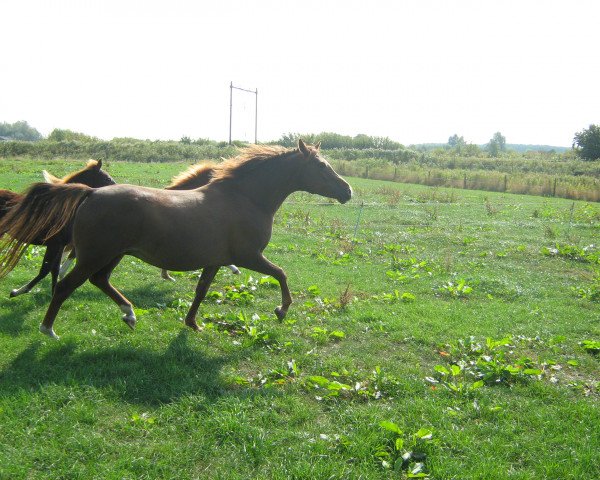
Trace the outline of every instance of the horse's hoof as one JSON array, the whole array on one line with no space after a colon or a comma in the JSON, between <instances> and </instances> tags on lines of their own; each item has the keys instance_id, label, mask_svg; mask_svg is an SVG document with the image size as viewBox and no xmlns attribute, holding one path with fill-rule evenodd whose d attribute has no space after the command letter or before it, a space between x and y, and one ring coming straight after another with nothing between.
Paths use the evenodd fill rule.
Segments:
<instances>
[{"instance_id":1,"label":"horse's hoof","mask_svg":"<svg viewBox=\"0 0 600 480\"><path fill-rule=\"evenodd\" d=\"M200 332L201 330L199 326L198 326L196 322L191 323L187 323L186 321L185 325L189 327L193 330L197 332Z\"/></svg>"},{"instance_id":2,"label":"horse's hoof","mask_svg":"<svg viewBox=\"0 0 600 480\"><path fill-rule=\"evenodd\" d=\"M136 321L137 321L135 315L124 314L122 318L125 323L129 326L131 330L134 330L135 329Z\"/></svg>"},{"instance_id":3,"label":"horse's hoof","mask_svg":"<svg viewBox=\"0 0 600 480\"><path fill-rule=\"evenodd\" d=\"M55 340L59 340L59 336L56 335L52 327L48 328L42 324L39 328L39 331L44 334Z\"/></svg>"},{"instance_id":4,"label":"horse's hoof","mask_svg":"<svg viewBox=\"0 0 600 480\"><path fill-rule=\"evenodd\" d=\"M232 272L232 273L237 275L241 274L241 271L234 265L230 265L229 267Z\"/></svg>"},{"instance_id":5,"label":"horse's hoof","mask_svg":"<svg viewBox=\"0 0 600 480\"><path fill-rule=\"evenodd\" d=\"M168 281L174 282L176 281L166 270L162 270L164 271L161 271L161 278Z\"/></svg>"},{"instance_id":6,"label":"horse's hoof","mask_svg":"<svg viewBox=\"0 0 600 480\"><path fill-rule=\"evenodd\" d=\"M282 321L285 317L287 313L287 310L285 310L281 307L277 307L274 312L276 315L279 321Z\"/></svg>"},{"instance_id":7,"label":"horse's hoof","mask_svg":"<svg viewBox=\"0 0 600 480\"><path fill-rule=\"evenodd\" d=\"M13 298L28 292L29 291L24 289L24 288L20 288L18 289L14 289L10 292L9 297L12 298Z\"/></svg>"}]
</instances>

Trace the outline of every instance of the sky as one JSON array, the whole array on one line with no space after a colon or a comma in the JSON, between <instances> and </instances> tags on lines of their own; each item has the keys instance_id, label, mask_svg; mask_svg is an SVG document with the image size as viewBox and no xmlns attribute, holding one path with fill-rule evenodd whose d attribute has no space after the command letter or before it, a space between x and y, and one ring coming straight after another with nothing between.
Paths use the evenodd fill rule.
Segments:
<instances>
[{"instance_id":1,"label":"sky","mask_svg":"<svg viewBox=\"0 0 600 480\"><path fill-rule=\"evenodd\" d=\"M509 143L571 146L574 134L600 121L600 63L598 59L600 4L597 0L305 0L299 1L193 0L0 0L0 123L24 120L46 136L55 128L68 129L105 139L120 137L178 140L182 137L228 140L230 115L230 84L258 92L258 142L275 140L287 133L333 132L353 136L359 134L387 137L404 144L445 143L456 133L470 143L486 144L495 132L501 132ZM254 141L255 94L233 90L232 138Z\"/></svg>"}]
</instances>

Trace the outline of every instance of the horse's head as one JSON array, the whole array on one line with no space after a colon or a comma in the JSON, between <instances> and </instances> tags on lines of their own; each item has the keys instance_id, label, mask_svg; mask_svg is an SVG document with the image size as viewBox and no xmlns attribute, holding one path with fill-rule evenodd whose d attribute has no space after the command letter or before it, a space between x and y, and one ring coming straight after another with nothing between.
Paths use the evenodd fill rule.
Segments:
<instances>
[{"instance_id":1,"label":"horse's head","mask_svg":"<svg viewBox=\"0 0 600 480\"><path fill-rule=\"evenodd\" d=\"M63 183L81 183L89 186L93 188L98 188L116 184L116 183L109 174L102 169L102 160L89 160L85 168L77 172L62 179Z\"/></svg>"},{"instance_id":2,"label":"horse's head","mask_svg":"<svg viewBox=\"0 0 600 480\"><path fill-rule=\"evenodd\" d=\"M303 158L303 165L298 174L298 179L301 189L310 193L316 194L335 199L341 203L345 203L351 199L352 194L352 190L349 184L338 175L327 161L320 157L320 141L313 146L305 144L300 138L298 145L299 151Z\"/></svg>"}]
</instances>

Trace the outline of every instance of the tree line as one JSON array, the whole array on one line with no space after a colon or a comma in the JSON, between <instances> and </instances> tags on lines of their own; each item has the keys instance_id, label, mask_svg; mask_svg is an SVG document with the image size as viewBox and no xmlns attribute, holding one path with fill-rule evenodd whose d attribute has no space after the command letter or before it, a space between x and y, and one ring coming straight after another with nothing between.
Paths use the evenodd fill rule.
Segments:
<instances>
[{"instance_id":1,"label":"tree line","mask_svg":"<svg viewBox=\"0 0 600 480\"><path fill-rule=\"evenodd\" d=\"M122 157L136 153L131 160L136 161L155 161L186 160L199 154L208 155L204 158L219 158L223 153L216 151L231 147L225 142L218 142L204 138L192 139L186 136L177 141L153 141L128 138L117 138L107 141L85 134L65 129L55 129L45 138L25 121L11 123L0 123L0 156L34 154L42 156L87 154L98 157L109 154L116 159L128 159ZM373 136L362 134L351 136L328 132L315 134L286 133L272 143L288 147L296 147L299 137L310 143L321 142L321 148L332 151L336 157L348 160L370 158L383 159L396 164L416 159L420 153L432 149L425 146L406 146L387 137ZM446 144L433 147L463 157L480 157L486 155L493 158L498 158L508 153L506 139L501 132L496 132L483 148L465 141L464 137L457 134L450 136ZM592 124L588 128L576 133L573 140L573 152L584 161L600 159L600 126ZM21 142L41 143L38 145L14 144ZM244 146L245 142L234 142L234 146ZM123 148L123 153L116 152L117 148Z\"/></svg>"}]
</instances>

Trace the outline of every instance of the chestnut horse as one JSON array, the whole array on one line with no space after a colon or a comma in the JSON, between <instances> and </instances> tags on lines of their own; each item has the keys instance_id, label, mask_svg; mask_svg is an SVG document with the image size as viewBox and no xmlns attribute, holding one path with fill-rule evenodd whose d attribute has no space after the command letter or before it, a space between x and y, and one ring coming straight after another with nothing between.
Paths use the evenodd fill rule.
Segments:
<instances>
[{"instance_id":1,"label":"chestnut horse","mask_svg":"<svg viewBox=\"0 0 600 480\"><path fill-rule=\"evenodd\" d=\"M57 229L72 223L73 241L78 257L77 265L57 284L50 304L40 327L42 333L57 339L52 326L63 302L88 279L115 302L124 314L123 319L132 330L137 322L131 303L109 283L111 273L126 254L132 255L148 263L165 269L183 271L203 268L185 324L195 330L199 330L196 320L197 311L220 267L231 263L274 277L280 284L282 303L274 311L280 320L284 318L292 301L285 272L264 257L263 252L271 237L274 215L286 198L295 191L304 191L347 202L352 197L352 189L319 154L319 145L309 146L300 140L297 149L268 146L252 146L242 151L239 156L217 165L209 184L194 190L170 190L121 185L96 190L80 185L55 185L43 183L33 185L20 205L28 211L28 224L8 232L17 240L6 246L0 262L6 265L0 269L0 276L12 263L11 258L40 232L55 224Z\"/></svg>"},{"instance_id":2,"label":"chestnut horse","mask_svg":"<svg viewBox=\"0 0 600 480\"><path fill-rule=\"evenodd\" d=\"M168 190L189 190L198 188L209 183L216 165L214 162L204 162L192 166L172 179L171 184L165 188ZM62 264L59 273L59 278L63 277L76 257L75 250L71 250L71 252ZM64 183L62 180L55 177L44 170L43 173L44 179L49 183ZM161 277L166 280L175 281L175 279L169 274L168 270L161 269ZM235 265L226 266L235 274L241 273ZM0 209L2 205L0 202Z\"/></svg>"},{"instance_id":3,"label":"chestnut horse","mask_svg":"<svg viewBox=\"0 0 600 480\"><path fill-rule=\"evenodd\" d=\"M14 297L28 292L50 272L52 276L52 290L57 282L61 256L64 248L69 242L69 231L58 232L54 235L48 237L47 232L41 231L29 244L46 246L46 251L38 275L27 284L11 291L10 297ZM101 169L102 161L89 160L85 168L70 174L60 179L52 177L56 183L80 183L95 188L116 184L108 173ZM6 190L0 190L0 237L11 229L11 220L4 219L12 209L16 207L24 197L24 195ZM45 176L50 174L44 172Z\"/></svg>"}]
</instances>

